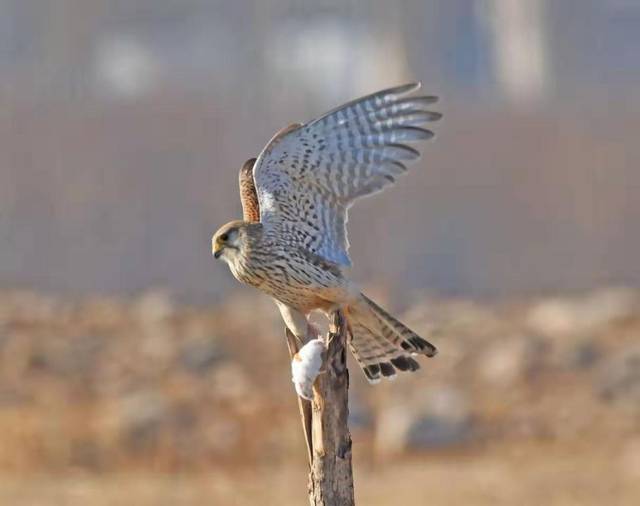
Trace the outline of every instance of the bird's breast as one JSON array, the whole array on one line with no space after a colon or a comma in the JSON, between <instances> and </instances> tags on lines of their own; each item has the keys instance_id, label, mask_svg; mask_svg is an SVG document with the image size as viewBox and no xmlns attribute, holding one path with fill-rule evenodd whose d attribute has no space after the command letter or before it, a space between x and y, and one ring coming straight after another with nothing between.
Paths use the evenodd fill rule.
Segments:
<instances>
[{"instance_id":1,"label":"bird's breast","mask_svg":"<svg viewBox=\"0 0 640 506\"><path fill-rule=\"evenodd\" d=\"M255 287L274 298L305 313L317 309L328 311L335 307L336 302L343 298L342 294L348 282L338 273L333 270L324 269L320 263L309 262L308 258L294 248L278 247L270 247L266 245L259 249L253 249L237 257L230 265L233 274L240 282Z\"/></svg>"}]
</instances>

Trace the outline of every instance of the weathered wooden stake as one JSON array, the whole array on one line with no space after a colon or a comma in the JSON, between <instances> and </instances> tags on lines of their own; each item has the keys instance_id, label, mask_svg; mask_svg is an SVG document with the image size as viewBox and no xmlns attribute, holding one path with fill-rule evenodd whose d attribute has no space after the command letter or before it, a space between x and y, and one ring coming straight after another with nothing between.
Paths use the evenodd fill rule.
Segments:
<instances>
[{"instance_id":1,"label":"weathered wooden stake","mask_svg":"<svg viewBox=\"0 0 640 506\"><path fill-rule=\"evenodd\" d=\"M346 343L348 331L342 311L337 311L333 316L332 328L326 338L327 348L324 372L319 375L314 386L314 399L311 403L298 397L303 428L307 445L310 468L308 487L310 506L354 506L354 493L352 467L351 438L348 426L348 398L349 376L346 361ZM287 339L291 356L295 354L299 348L298 340L287 330Z\"/></svg>"}]
</instances>

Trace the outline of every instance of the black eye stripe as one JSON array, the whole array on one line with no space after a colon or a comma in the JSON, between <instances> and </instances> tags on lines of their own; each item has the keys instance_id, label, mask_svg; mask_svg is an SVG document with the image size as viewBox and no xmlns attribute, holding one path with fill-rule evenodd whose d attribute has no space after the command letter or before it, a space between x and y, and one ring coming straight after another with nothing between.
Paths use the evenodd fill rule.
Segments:
<instances>
[{"instance_id":1,"label":"black eye stripe","mask_svg":"<svg viewBox=\"0 0 640 506\"><path fill-rule=\"evenodd\" d=\"M227 241L229 237L230 236L226 233L225 233L221 235L220 238L223 241Z\"/></svg>"}]
</instances>

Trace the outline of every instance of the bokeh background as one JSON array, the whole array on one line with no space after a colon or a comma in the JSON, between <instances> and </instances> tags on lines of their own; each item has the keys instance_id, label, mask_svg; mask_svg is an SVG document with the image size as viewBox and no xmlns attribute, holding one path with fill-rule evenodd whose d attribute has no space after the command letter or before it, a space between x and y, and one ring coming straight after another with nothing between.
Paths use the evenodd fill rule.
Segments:
<instances>
[{"instance_id":1,"label":"bokeh background","mask_svg":"<svg viewBox=\"0 0 640 506\"><path fill-rule=\"evenodd\" d=\"M633 0L411 0L403 1L259 0L236 2L213 0L1 0L0 5L0 505L305 504L306 464L281 323L271 301L235 283L227 269L210 257L210 235L221 224L241 214L235 181L240 164L258 152L276 130L294 121L304 121L357 96L411 80L422 80L425 92L442 96L436 139L423 147L424 157L394 189L353 207L350 224L354 276L374 297L439 346L441 353L418 374L372 388L352 367L352 416L357 500L366 505L407 504L636 504L640 499L640 176L640 4Z\"/></svg>"}]
</instances>

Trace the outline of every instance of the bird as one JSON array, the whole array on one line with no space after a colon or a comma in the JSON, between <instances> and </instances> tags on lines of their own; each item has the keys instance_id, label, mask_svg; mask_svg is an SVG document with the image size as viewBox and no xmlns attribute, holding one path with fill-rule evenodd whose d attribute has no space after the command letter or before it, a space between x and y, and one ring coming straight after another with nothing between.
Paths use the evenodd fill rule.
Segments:
<instances>
[{"instance_id":1,"label":"bird","mask_svg":"<svg viewBox=\"0 0 640 506\"><path fill-rule=\"evenodd\" d=\"M346 227L349 209L356 200L379 192L390 186L407 171L406 163L418 159L421 153L410 144L430 139L435 135L423 125L441 118L442 114L427 108L439 100L436 96L416 94L422 85L418 82L389 88L357 99L340 106L305 124L294 123L276 133L257 157L246 161L238 173L243 219L231 221L219 228L212 238L212 256L225 262L236 279L265 293L275 300L287 328L304 344L312 328L308 321L311 312L320 311L329 316L339 309L343 312L348 332L348 347L370 383L378 383L382 377L394 378L397 371L416 371L421 367L415 356L435 357L438 348L417 334L366 296L348 274L351 263Z\"/></svg>"}]
</instances>

